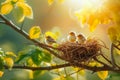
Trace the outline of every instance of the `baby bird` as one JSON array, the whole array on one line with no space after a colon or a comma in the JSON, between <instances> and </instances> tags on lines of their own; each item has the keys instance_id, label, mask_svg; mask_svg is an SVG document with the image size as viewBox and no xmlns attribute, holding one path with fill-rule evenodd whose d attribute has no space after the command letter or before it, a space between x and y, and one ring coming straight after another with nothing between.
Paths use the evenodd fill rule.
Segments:
<instances>
[{"instance_id":1,"label":"baby bird","mask_svg":"<svg viewBox=\"0 0 120 80\"><path fill-rule=\"evenodd\" d=\"M45 43L49 45L52 45L53 43L57 43L56 42L51 36L46 36L45 39Z\"/></svg>"},{"instance_id":2,"label":"baby bird","mask_svg":"<svg viewBox=\"0 0 120 80\"><path fill-rule=\"evenodd\" d=\"M82 44L80 43L85 43L86 39L84 35L80 33L80 34L77 35L77 43Z\"/></svg>"},{"instance_id":3,"label":"baby bird","mask_svg":"<svg viewBox=\"0 0 120 80\"><path fill-rule=\"evenodd\" d=\"M76 33L74 32L70 32L68 36L69 37L67 37L69 42L75 42L76 40Z\"/></svg>"}]
</instances>

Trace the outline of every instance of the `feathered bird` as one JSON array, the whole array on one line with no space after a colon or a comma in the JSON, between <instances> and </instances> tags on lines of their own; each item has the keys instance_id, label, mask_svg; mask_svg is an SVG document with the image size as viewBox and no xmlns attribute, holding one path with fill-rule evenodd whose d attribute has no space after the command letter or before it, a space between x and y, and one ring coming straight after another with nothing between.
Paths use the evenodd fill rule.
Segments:
<instances>
[{"instance_id":1,"label":"feathered bird","mask_svg":"<svg viewBox=\"0 0 120 80\"><path fill-rule=\"evenodd\" d=\"M69 37L67 37L69 42L75 42L76 40L76 33L74 32L70 32L68 36Z\"/></svg>"},{"instance_id":2,"label":"feathered bird","mask_svg":"<svg viewBox=\"0 0 120 80\"><path fill-rule=\"evenodd\" d=\"M85 36L84 35L80 33L80 34L77 35L77 39L76 42L80 44L85 42L86 40Z\"/></svg>"},{"instance_id":3,"label":"feathered bird","mask_svg":"<svg viewBox=\"0 0 120 80\"><path fill-rule=\"evenodd\" d=\"M49 45L52 45L53 43L57 43L56 42L51 36L46 36L45 39L45 43Z\"/></svg>"}]
</instances>

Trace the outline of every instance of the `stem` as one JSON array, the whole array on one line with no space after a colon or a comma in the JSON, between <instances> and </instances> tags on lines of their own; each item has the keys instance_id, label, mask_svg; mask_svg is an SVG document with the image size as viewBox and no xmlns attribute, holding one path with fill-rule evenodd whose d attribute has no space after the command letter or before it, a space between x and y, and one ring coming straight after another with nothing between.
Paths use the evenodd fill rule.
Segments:
<instances>
[{"instance_id":1,"label":"stem","mask_svg":"<svg viewBox=\"0 0 120 80\"><path fill-rule=\"evenodd\" d=\"M114 47L119 50L120 50L120 48L114 44L113 43L113 47Z\"/></svg>"},{"instance_id":2,"label":"stem","mask_svg":"<svg viewBox=\"0 0 120 80\"><path fill-rule=\"evenodd\" d=\"M114 68L116 64L115 61L113 53L114 47L113 46L113 42L111 45L111 53L110 51L111 61Z\"/></svg>"},{"instance_id":3,"label":"stem","mask_svg":"<svg viewBox=\"0 0 120 80\"><path fill-rule=\"evenodd\" d=\"M5 21L0 21L0 23L5 24Z\"/></svg>"},{"instance_id":4,"label":"stem","mask_svg":"<svg viewBox=\"0 0 120 80\"><path fill-rule=\"evenodd\" d=\"M54 66L42 67L35 67L23 66L19 66L15 65L11 68L16 69L29 69L34 71L35 70L51 70L65 67L69 67L71 65L68 63L66 64L58 65ZM4 69L9 69L9 67L7 66L3 66L6 68Z\"/></svg>"}]
</instances>

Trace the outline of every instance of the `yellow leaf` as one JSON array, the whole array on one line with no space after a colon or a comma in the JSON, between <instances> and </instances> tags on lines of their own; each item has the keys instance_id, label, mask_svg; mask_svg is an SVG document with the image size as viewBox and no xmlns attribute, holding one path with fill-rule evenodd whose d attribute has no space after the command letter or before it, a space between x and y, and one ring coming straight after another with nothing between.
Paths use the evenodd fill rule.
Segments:
<instances>
[{"instance_id":1,"label":"yellow leaf","mask_svg":"<svg viewBox=\"0 0 120 80\"><path fill-rule=\"evenodd\" d=\"M79 21L81 20L81 16L80 11L75 11L74 15L76 16Z\"/></svg>"},{"instance_id":2,"label":"yellow leaf","mask_svg":"<svg viewBox=\"0 0 120 80\"><path fill-rule=\"evenodd\" d=\"M6 57L5 60L6 65L10 68L12 68L14 64L14 62L12 58L8 57Z\"/></svg>"},{"instance_id":3,"label":"yellow leaf","mask_svg":"<svg viewBox=\"0 0 120 80\"><path fill-rule=\"evenodd\" d=\"M59 0L60 3L63 3L65 1L63 0Z\"/></svg>"},{"instance_id":4,"label":"yellow leaf","mask_svg":"<svg viewBox=\"0 0 120 80\"><path fill-rule=\"evenodd\" d=\"M90 31L93 32L99 23L99 22L96 18L96 21L95 19L92 25L90 25Z\"/></svg>"},{"instance_id":5,"label":"yellow leaf","mask_svg":"<svg viewBox=\"0 0 120 80\"><path fill-rule=\"evenodd\" d=\"M60 28L56 27L55 27L51 30L54 34L55 32L55 35L60 37L61 36L61 32Z\"/></svg>"},{"instance_id":6,"label":"yellow leaf","mask_svg":"<svg viewBox=\"0 0 120 80\"><path fill-rule=\"evenodd\" d=\"M65 80L67 79L63 76L65 75L61 75L61 76L55 78L52 80Z\"/></svg>"},{"instance_id":7,"label":"yellow leaf","mask_svg":"<svg viewBox=\"0 0 120 80\"><path fill-rule=\"evenodd\" d=\"M92 25L95 19L95 16L92 14L90 14L89 18L87 23L90 25Z\"/></svg>"},{"instance_id":8,"label":"yellow leaf","mask_svg":"<svg viewBox=\"0 0 120 80\"><path fill-rule=\"evenodd\" d=\"M110 27L108 30L108 33L109 37L114 44L115 42L120 40L120 34L119 30L120 32L120 27L118 26L119 27L115 26L114 27Z\"/></svg>"},{"instance_id":9,"label":"yellow leaf","mask_svg":"<svg viewBox=\"0 0 120 80\"><path fill-rule=\"evenodd\" d=\"M53 4L54 0L48 0L48 4L51 5Z\"/></svg>"},{"instance_id":10,"label":"yellow leaf","mask_svg":"<svg viewBox=\"0 0 120 80\"><path fill-rule=\"evenodd\" d=\"M29 35L31 39L35 39L40 37L41 31L40 27L38 26L33 26L29 31Z\"/></svg>"},{"instance_id":11,"label":"yellow leaf","mask_svg":"<svg viewBox=\"0 0 120 80\"><path fill-rule=\"evenodd\" d=\"M114 51L114 53L118 54L119 56L120 54L120 50L119 50L115 48Z\"/></svg>"},{"instance_id":12,"label":"yellow leaf","mask_svg":"<svg viewBox=\"0 0 120 80\"><path fill-rule=\"evenodd\" d=\"M98 77L102 79L103 80L105 80L106 79L108 75L108 71L100 71L98 72L97 73Z\"/></svg>"},{"instance_id":13,"label":"yellow leaf","mask_svg":"<svg viewBox=\"0 0 120 80\"><path fill-rule=\"evenodd\" d=\"M17 57L16 54L15 54L12 52L6 52L6 55L10 56Z\"/></svg>"},{"instance_id":14,"label":"yellow leaf","mask_svg":"<svg viewBox=\"0 0 120 80\"><path fill-rule=\"evenodd\" d=\"M12 2L6 2L8 3L3 3L1 6L1 8L0 13L5 15L10 13L12 11L13 7L14 6L10 3Z\"/></svg>"},{"instance_id":15,"label":"yellow leaf","mask_svg":"<svg viewBox=\"0 0 120 80\"><path fill-rule=\"evenodd\" d=\"M92 63L91 61L88 65L92 67L96 66L97 63L94 61Z\"/></svg>"},{"instance_id":16,"label":"yellow leaf","mask_svg":"<svg viewBox=\"0 0 120 80\"><path fill-rule=\"evenodd\" d=\"M25 2L25 0L16 0L19 2Z\"/></svg>"},{"instance_id":17,"label":"yellow leaf","mask_svg":"<svg viewBox=\"0 0 120 80\"><path fill-rule=\"evenodd\" d=\"M17 2L17 6L21 7L23 10L23 15L27 17L32 19L33 17L33 12L31 7L27 4L23 2Z\"/></svg>"},{"instance_id":18,"label":"yellow leaf","mask_svg":"<svg viewBox=\"0 0 120 80\"><path fill-rule=\"evenodd\" d=\"M33 79L33 71L31 70L25 70L28 71L29 75L29 78L32 79Z\"/></svg>"},{"instance_id":19,"label":"yellow leaf","mask_svg":"<svg viewBox=\"0 0 120 80\"><path fill-rule=\"evenodd\" d=\"M13 2L17 2L19 0L12 0Z\"/></svg>"},{"instance_id":20,"label":"yellow leaf","mask_svg":"<svg viewBox=\"0 0 120 80\"><path fill-rule=\"evenodd\" d=\"M82 16L81 18L82 24L85 24L87 20L86 17L87 16Z\"/></svg>"},{"instance_id":21,"label":"yellow leaf","mask_svg":"<svg viewBox=\"0 0 120 80\"><path fill-rule=\"evenodd\" d=\"M2 77L4 73L3 71L0 71L0 77Z\"/></svg>"},{"instance_id":22,"label":"yellow leaf","mask_svg":"<svg viewBox=\"0 0 120 80\"><path fill-rule=\"evenodd\" d=\"M54 40L58 39L58 36L54 33L49 31L45 33L45 36L49 36L53 38Z\"/></svg>"}]
</instances>

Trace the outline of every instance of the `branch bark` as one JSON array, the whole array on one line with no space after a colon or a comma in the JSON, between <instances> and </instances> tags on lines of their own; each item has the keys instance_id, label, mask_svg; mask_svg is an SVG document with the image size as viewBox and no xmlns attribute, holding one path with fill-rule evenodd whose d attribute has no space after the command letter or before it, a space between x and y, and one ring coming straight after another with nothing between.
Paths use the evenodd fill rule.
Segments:
<instances>
[{"instance_id":1,"label":"branch bark","mask_svg":"<svg viewBox=\"0 0 120 80\"><path fill-rule=\"evenodd\" d=\"M54 66L40 67L36 67L24 66L19 66L15 65L11 68L16 69L27 69L35 71L36 70L51 70L60 68L69 67L70 65L68 62L67 64L63 64ZM4 65L5 69L9 69L10 68Z\"/></svg>"}]
</instances>

